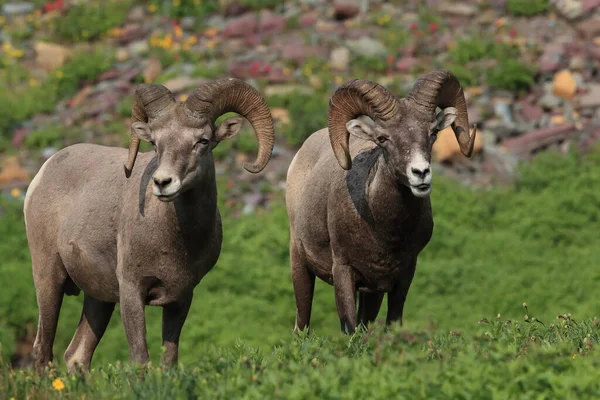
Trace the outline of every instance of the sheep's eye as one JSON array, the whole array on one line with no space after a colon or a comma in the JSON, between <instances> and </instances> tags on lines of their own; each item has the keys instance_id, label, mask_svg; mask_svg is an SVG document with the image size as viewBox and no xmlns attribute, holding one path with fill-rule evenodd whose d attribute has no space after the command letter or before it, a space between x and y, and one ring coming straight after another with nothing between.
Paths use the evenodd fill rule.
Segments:
<instances>
[{"instance_id":1,"label":"sheep's eye","mask_svg":"<svg viewBox=\"0 0 600 400\"><path fill-rule=\"evenodd\" d=\"M196 142L195 147L197 148L202 145L203 146L205 146L209 144L209 140L205 138L203 138Z\"/></svg>"},{"instance_id":2,"label":"sheep's eye","mask_svg":"<svg viewBox=\"0 0 600 400\"><path fill-rule=\"evenodd\" d=\"M378 137L377 138L377 142L381 144L387 141L388 139L384 136L380 136Z\"/></svg>"}]
</instances>

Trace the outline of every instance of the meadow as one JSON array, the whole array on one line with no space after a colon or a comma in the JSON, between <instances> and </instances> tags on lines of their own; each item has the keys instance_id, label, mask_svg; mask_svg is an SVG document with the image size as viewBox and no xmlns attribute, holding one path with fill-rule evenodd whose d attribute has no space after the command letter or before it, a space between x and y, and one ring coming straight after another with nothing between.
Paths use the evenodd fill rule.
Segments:
<instances>
[{"instance_id":1,"label":"meadow","mask_svg":"<svg viewBox=\"0 0 600 400\"><path fill-rule=\"evenodd\" d=\"M6 285L0 293L0 339L3 365L0 375L0 392L16 398L228 398L435 398L591 398L600 391L600 356L596 349L600 340L598 297L600 248L597 233L600 214L600 153L597 149L587 154L546 152L522 167L516 184L490 189L473 189L437 175L432 196L435 224L433 239L421 255L405 308L404 324L384 333L381 327L385 305L374 328L347 338L339 333L332 286L317 282L311 336L296 338L292 333L295 311L288 256L289 229L281 190L266 209L235 218L224 205L230 187L220 183L219 199L224 215L224 239L222 256L214 269L196 288L194 301L181 338L180 367L169 371L160 368L160 308L147 308L148 341L154 367L146 371L129 367L126 341L118 309L92 361L90 376L66 375L61 357L77 325L82 297L65 297L55 345L56 368L48 375L39 377L29 370L14 371L7 365L27 322L36 325L37 309L20 202L3 200L0 215L0 252L3 256L0 272Z\"/></svg>"}]
</instances>

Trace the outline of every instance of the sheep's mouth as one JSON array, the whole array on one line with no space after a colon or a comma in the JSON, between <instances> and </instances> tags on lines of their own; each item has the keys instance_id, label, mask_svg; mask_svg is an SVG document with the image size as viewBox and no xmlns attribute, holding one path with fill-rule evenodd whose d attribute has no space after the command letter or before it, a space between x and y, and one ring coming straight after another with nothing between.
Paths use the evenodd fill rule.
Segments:
<instances>
[{"instance_id":1,"label":"sheep's mouth","mask_svg":"<svg viewBox=\"0 0 600 400\"><path fill-rule=\"evenodd\" d=\"M424 197L428 196L431 192L431 184L423 183L416 185L411 185L410 187L413 194L417 197Z\"/></svg>"},{"instance_id":2,"label":"sheep's mouth","mask_svg":"<svg viewBox=\"0 0 600 400\"><path fill-rule=\"evenodd\" d=\"M155 195L160 201L165 202L169 202L175 199L179 195L179 192L174 193L169 195L161 194L155 194Z\"/></svg>"}]
</instances>

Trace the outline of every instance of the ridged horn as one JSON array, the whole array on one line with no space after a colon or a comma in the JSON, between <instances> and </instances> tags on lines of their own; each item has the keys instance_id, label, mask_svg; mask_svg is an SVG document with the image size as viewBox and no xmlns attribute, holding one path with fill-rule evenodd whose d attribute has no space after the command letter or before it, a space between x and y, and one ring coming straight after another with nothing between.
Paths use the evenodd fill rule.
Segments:
<instances>
[{"instance_id":1,"label":"ridged horn","mask_svg":"<svg viewBox=\"0 0 600 400\"><path fill-rule=\"evenodd\" d=\"M467 158L472 155L476 133L476 126L474 127L473 134L470 136L467 108L464 93L458 80L452 72L445 70L435 70L419 78L413 87L407 98L418 111L431 116L435 111L436 107L444 108L449 107L455 107L457 111L457 115L452 127L459 145L461 151Z\"/></svg>"},{"instance_id":2,"label":"ridged horn","mask_svg":"<svg viewBox=\"0 0 600 400\"><path fill-rule=\"evenodd\" d=\"M259 145L257 158L254 163L243 163L244 168L249 172L256 173L262 171L269 161L271 157L274 144L274 131L273 122L270 110L266 102L259 92L244 81L233 78L223 78L208 83L200 87L189 96L185 102L188 109L195 113L205 114L213 124L220 115L229 112L235 112L246 118L253 126Z\"/></svg>"},{"instance_id":3,"label":"ridged horn","mask_svg":"<svg viewBox=\"0 0 600 400\"><path fill-rule=\"evenodd\" d=\"M353 166L349 151L349 133L346 127L347 122L362 115L375 119L386 121L394 117L400 112L402 105L395 96L384 87L376 83L370 81L354 79L346 82L337 89L330 99L328 115L328 126L330 142L335 155L339 164L343 169L348 170Z\"/></svg>"},{"instance_id":4,"label":"ridged horn","mask_svg":"<svg viewBox=\"0 0 600 400\"><path fill-rule=\"evenodd\" d=\"M158 115L162 111L166 108L175 103L175 99L169 89L161 85L151 84L141 84L136 89L133 100L132 115L132 122L142 122L147 123ZM127 164L124 166L126 178L130 176L138 153L140 142L140 138L136 135L132 129L130 133L129 154Z\"/></svg>"}]
</instances>

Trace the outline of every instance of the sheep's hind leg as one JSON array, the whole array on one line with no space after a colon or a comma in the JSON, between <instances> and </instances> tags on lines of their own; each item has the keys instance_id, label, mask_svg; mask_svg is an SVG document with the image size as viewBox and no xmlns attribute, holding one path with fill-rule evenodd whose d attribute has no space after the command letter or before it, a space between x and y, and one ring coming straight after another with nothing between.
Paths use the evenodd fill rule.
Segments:
<instances>
[{"instance_id":1,"label":"sheep's hind leg","mask_svg":"<svg viewBox=\"0 0 600 400\"><path fill-rule=\"evenodd\" d=\"M358 322L367 328L368 324L374 322L380 310L384 295L384 292L360 292L359 295Z\"/></svg>"},{"instance_id":2,"label":"sheep's hind leg","mask_svg":"<svg viewBox=\"0 0 600 400\"><path fill-rule=\"evenodd\" d=\"M165 352L162 358L162 363L166 365L175 365L178 360L178 350L180 335L192 302L192 294L181 302L167 305L163 307L162 326L163 345L165 348Z\"/></svg>"},{"instance_id":3,"label":"sheep's hind leg","mask_svg":"<svg viewBox=\"0 0 600 400\"><path fill-rule=\"evenodd\" d=\"M34 354L36 369L43 370L53 358L53 348L59 316L64 294L64 286L67 279L67 274L58 254L54 254L54 259L47 262L38 262L36 257L32 253L33 275L39 312L38 328L34 345Z\"/></svg>"},{"instance_id":4,"label":"sheep's hind leg","mask_svg":"<svg viewBox=\"0 0 600 400\"><path fill-rule=\"evenodd\" d=\"M340 319L342 333L353 334L355 331L357 323L356 298L355 279L351 266L334 264L333 269L333 281L335 293L335 298L338 315Z\"/></svg>"},{"instance_id":5,"label":"sheep's hind leg","mask_svg":"<svg viewBox=\"0 0 600 400\"><path fill-rule=\"evenodd\" d=\"M93 354L107 327L115 307L115 303L99 301L85 294L84 299L83 308L79 324L74 336L65 353L64 357L68 370L72 373L78 366L85 371L89 370L91 361Z\"/></svg>"},{"instance_id":6,"label":"sheep's hind leg","mask_svg":"<svg viewBox=\"0 0 600 400\"><path fill-rule=\"evenodd\" d=\"M315 283L315 275L309 269L304 262L295 245L291 239L290 248L290 258L292 273L292 278L296 304L296 318L294 330L295 333L309 329L314 291Z\"/></svg>"}]
</instances>

